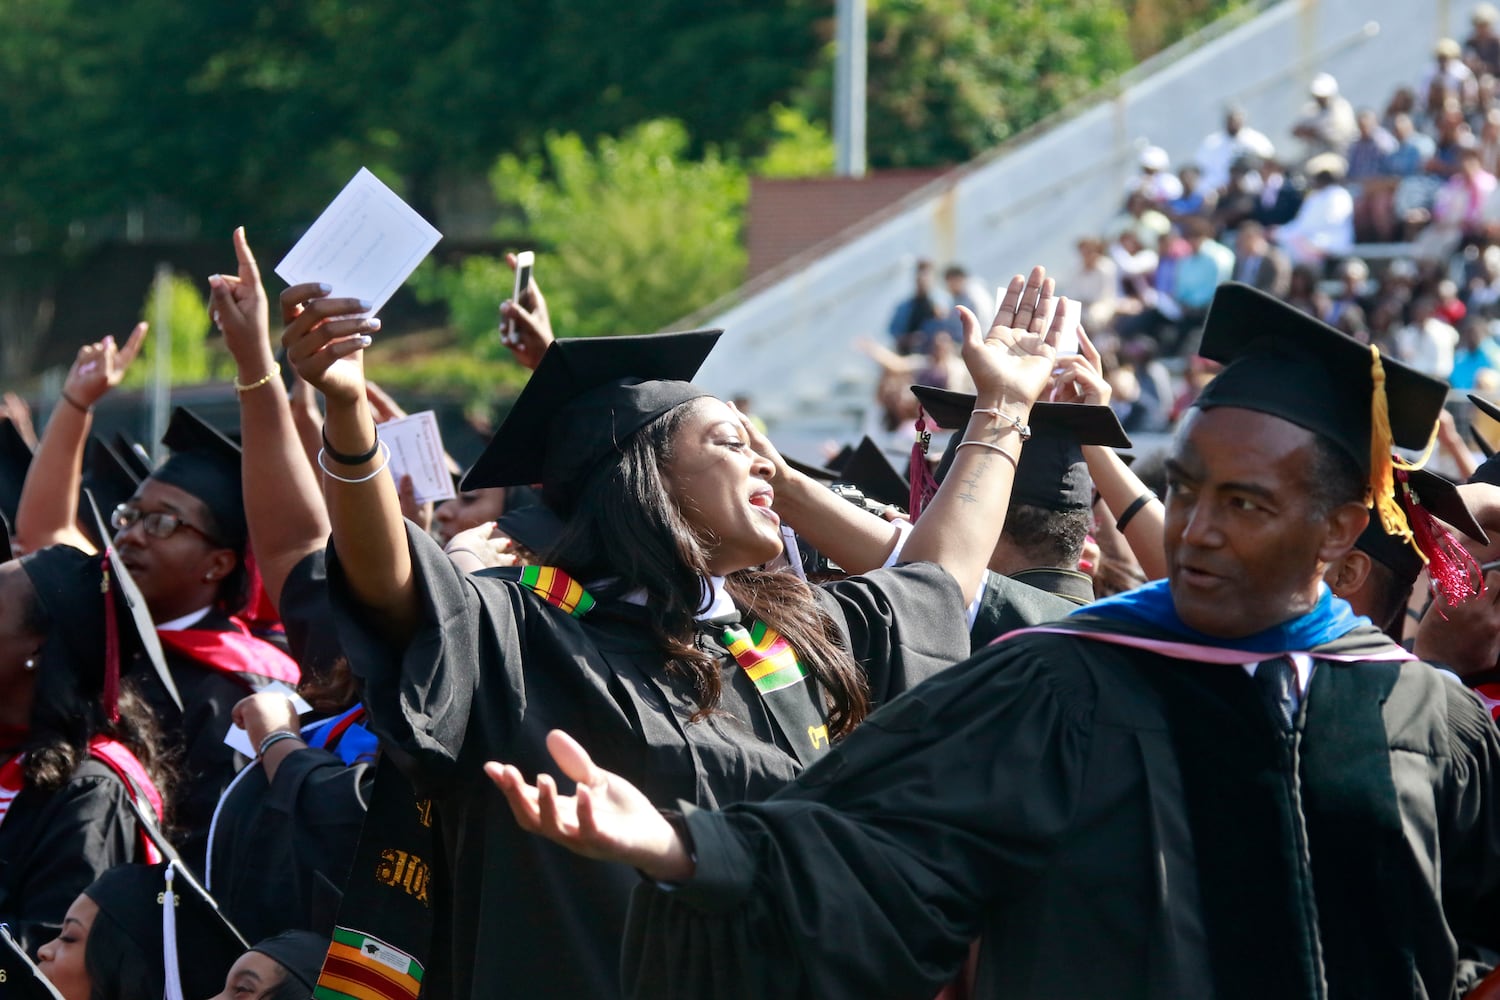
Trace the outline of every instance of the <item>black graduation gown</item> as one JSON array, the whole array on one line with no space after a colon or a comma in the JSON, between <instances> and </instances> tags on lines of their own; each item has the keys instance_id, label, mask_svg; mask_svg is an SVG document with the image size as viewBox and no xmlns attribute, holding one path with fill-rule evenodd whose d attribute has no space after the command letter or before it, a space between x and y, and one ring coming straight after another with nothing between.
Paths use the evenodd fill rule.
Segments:
<instances>
[{"instance_id":1,"label":"black graduation gown","mask_svg":"<svg viewBox=\"0 0 1500 1000\"><path fill-rule=\"evenodd\" d=\"M1015 630L1058 620L1094 600L1092 580L1084 574L1068 570L1032 569L1009 575L988 572L976 619L971 631L971 652L977 652L999 637Z\"/></svg>"},{"instance_id":2,"label":"black graduation gown","mask_svg":"<svg viewBox=\"0 0 1500 1000\"><path fill-rule=\"evenodd\" d=\"M956 974L975 937L982 937L977 998L1453 997L1484 972L1472 958L1500 942L1500 739L1485 713L1467 691L1422 663L1317 663L1293 736L1279 737L1253 683L1240 667L1187 662L1072 637L1031 634L990 648L892 703L771 801L685 816L698 864L694 880L671 891L643 882L633 900L622 968L628 996L644 998L929 998ZM1389 645L1374 629L1364 629L1316 652L1371 652ZM1311 917L1318 931L1298 937Z\"/></svg>"},{"instance_id":3,"label":"black graduation gown","mask_svg":"<svg viewBox=\"0 0 1500 1000\"><path fill-rule=\"evenodd\" d=\"M545 747L545 733L559 727L584 739L599 765L625 775L664 807L680 800L710 806L766 797L801 769L743 671L726 657L724 710L698 720L691 682L668 674L650 632L617 603L603 603L583 619L572 618L514 582L460 573L430 538L408 526L423 621L406 650L392 649L353 600L330 548L329 580L341 642L364 686L371 727L422 796L432 795L440 856L432 883L436 939L424 987L435 997L607 997L618 995L619 944L629 893L639 877L627 867L590 862L518 829L502 796L481 771L487 759L507 760L529 775L550 772L565 786ZM868 669L872 698L883 700L965 657L968 646L963 599L952 577L934 564L912 564L829 586L821 599L849 637L851 653Z\"/></svg>"},{"instance_id":4,"label":"black graduation gown","mask_svg":"<svg viewBox=\"0 0 1500 1000\"><path fill-rule=\"evenodd\" d=\"M69 906L96 877L115 865L143 860L135 817L126 785L104 764L89 757L82 762L63 786L50 792L26 786L14 799L0 829L0 922L8 923L20 943L34 956L36 948L55 937Z\"/></svg>"},{"instance_id":5,"label":"black graduation gown","mask_svg":"<svg viewBox=\"0 0 1500 1000\"><path fill-rule=\"evenodd\" d=\"M253 675L229 675L204 666L191 657L167 647L164 652L169 672L182 699L183 709L179 711L151 669L137 669L131 677L155 714L168 747L179 754L180 768L170 819L173 845L197 876L204 872L209 829L220 797L247 760L222 742L231 727L233 706L270 679ZM217 612L211 612L191 627L207 631L230 631L235 627Z\"/></svg>"}]
</instances>

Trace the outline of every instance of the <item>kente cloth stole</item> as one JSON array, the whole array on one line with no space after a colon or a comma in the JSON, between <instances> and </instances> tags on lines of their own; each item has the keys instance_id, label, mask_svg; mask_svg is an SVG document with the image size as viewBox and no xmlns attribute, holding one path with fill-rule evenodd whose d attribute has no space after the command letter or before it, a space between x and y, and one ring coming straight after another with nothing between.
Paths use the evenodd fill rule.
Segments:
<instances>
[{"instance_id":1,"label":"kente cloth stole","mask_svg":"<svg viewBox=\"0 0 1500 1000\"><path fill-rule=\"evenodd\" d=\"M432 827L434 812L431 801L417 798L408 782L387 757L376 762L373 791L337 914L331 942L313 994L316 1000L418 1000L433 937L431 893L442 877L437 838Z\"/></svg>"},{"instance_id":2,"label":"kente cloth stole","mask_svg":"<svg viewBox=\"0 0 1500 1000\"><path fill-rule=\"evenodd\" d=\"M819 686L801 663L794 649L776 630L761 622L752 621L748 628L738 624L724 625L720 635L722 644L756 687L800 762L809 764L831 748L827 720ZM524 569L519 581L548 603L579 619L595 607L595 599L564 571L553 567L530 566Z\"/></svg>"}]
</instances>

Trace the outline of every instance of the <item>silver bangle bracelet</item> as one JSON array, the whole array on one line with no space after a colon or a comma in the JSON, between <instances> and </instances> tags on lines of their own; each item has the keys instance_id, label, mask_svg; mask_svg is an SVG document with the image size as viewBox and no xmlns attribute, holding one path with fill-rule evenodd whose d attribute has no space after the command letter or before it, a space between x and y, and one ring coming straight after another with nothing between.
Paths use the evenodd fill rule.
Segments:
<instances>
[{"instance_id":1,"label":"silver bangle bracelet","mask_svg":"<svg viewBox=\"0 0 1500 1000\"><path fill-rule=\"evenodd\" d=\"M263 758L269 749L277 743L287 740L295 740L302 741L301 735L290 731L280 730L269 734L262 740L258 750L258 755Z\"/></svg>"},{"instance_id":2,"label":"silver bangle bracelet","mask_svg":"<svg viewBox=\"0 0 1500 1000\"><path fill-rule=\"evenodd\" d=\"M341 483L352 484L358 484L370 481L385 471L389 464L391 456L390 448L383 440L378 442L380 448L383 452L383 459L379 466L369 473L363 476L355 478L349 478L338 475L329 469L325 461L326 447L319 450L317 461L324 474L329 478Z\"/></svg>"}]
</instances>

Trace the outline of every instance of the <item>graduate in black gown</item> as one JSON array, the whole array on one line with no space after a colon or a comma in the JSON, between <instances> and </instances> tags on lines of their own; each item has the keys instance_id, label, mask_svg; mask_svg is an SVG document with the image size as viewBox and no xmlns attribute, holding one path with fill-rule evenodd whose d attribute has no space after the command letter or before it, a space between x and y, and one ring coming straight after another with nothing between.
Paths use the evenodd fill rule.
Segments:
<instances>
[{"instance_id":1,"label":"graduate in black gown","mask_svg":"<svg viewBox=\"0 0 1500 1000\"><path fill-rule=\"evenodd\" d=\"M117 864L148 858L151 852L131 804L134 800L158 824L171 788L162 739L149 708L128 688L120 689L118 670L136 665L144 654L140 628L119 582L121 571L103 572L102 557L54 545L0 566L0 916L24 948L33 949L55 934L72 899L99 874ZM113 670L107 653L116 645Z\"/></svg>"},{"instance_id":2,"label":"graduate in black gown","mask_svg":"<svg viewBox=\"0 0 1500 1000\"><path fill-rule=\"evenodd\" d=\"M580 794L529 786L515 768L494 768L519 820L589 855L636 864L646 875L633 902L623 964L626 992L635 997L929 997L958 970L973 936L982 937L976 997L1414 998L1459 996L1493 964L1500 937L1500 736L1474 697L1451 678L1412 658L1322 585L1323 568L1352 546L1368 520L1367 490L1393 528L1390 448L1427 445L1447 388L1244 285L1220 287L1208 318L1201 351L1227 364L1181 427L1169 466L1167 580L1090 606L1065 620L994 646L886 706L830 755L769 801L667 818L560 733L551 740Z\"/></svg>"},{"instance_id":3,"label":"graduate in black gown","mask_svg":"<svg viewBox=\"0 0 1500 1000\"><path fill-rule=\"evenodd\" d=\"M591 732L612 765L627 772L664 806L681 799L707 806L765 797L824 754L878 704L962 658L968 650L963 591L976 587L995 537L1019 441L987 441L964 461L987 470L985 492L968 498L958 483L940 492L906 545L913 563L814 590L790 574L756 570L781 552L780 495L771 486L785 464L757 454L737 413L689 383L716 333L554 342L464 487L541 483L546 501L567 525L546 560L553 567L515 582L460 574L428 537L403 525L365 401L359 357L364 329L357 304L299 285L283 294L288 357L326 399L325 485L333 527L328 572L342 645L365 686L370 719L384 746L431 802L440 856L424 859L438 944L423 984L440 996L612 996L617 992L618 942L634 872L588 864L517 829L480 767L502 749L538 768L546 766L545 734L561 724ZM973 316L965 357L994 412L974 419L990 438L1018 423L1050 374L1053 352L1044 337L1077 313L1055 306L1041 269L1011 287L1007 307L1031 333L983 340ZM815 487L789 491L840 525L839 533L873 539L877 567L895 539L890 525Z\"/></svg>"}]
</instances>

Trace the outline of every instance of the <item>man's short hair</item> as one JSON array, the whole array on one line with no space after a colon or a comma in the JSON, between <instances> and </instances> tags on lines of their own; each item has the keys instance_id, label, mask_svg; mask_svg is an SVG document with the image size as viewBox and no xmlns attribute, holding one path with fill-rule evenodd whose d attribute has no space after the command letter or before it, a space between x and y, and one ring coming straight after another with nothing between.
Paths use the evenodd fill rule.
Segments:
<instances>
[{"instance_id":1,"label":"man's short hair","mask_svg":"<svg viewBox=\"0 0 1500 1000\"><path fill-rule=\"evenodd\" d=\"M1087 509L1059 512L1027 504L1012 504L1007 513L1002 533L1007 542L1024 556L1030 566L1065 569L1075 569L1082 554L1086 538L1092 526L1092 512Z\"/></svg>"},{"instance_id":2,"label":"man's short hair","mask_svg":"<svg viewBox=\"0 0 1500 1000\"><path fill-rule=\"evenodd\" d=\"M1354 459L1327 437L1315 432L1311 434L1313 457L1308 470L1308 490L1317 516L1324 516L1340 505L1350 502L1361 502L1366 496L1367 479Z\"/></svg>"}]
</instances>

